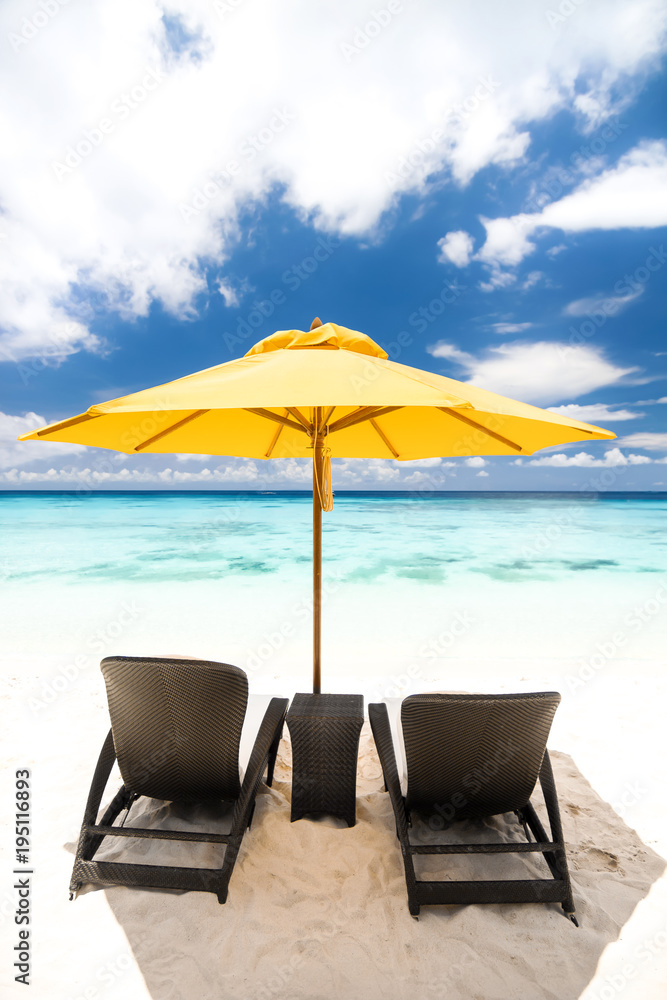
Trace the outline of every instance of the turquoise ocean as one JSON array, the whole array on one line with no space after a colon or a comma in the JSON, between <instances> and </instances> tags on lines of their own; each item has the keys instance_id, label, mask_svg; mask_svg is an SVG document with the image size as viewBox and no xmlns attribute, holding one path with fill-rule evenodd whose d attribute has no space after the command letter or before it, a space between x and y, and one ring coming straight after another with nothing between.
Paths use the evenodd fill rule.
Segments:
<instances>
[{"instance_id":1,"label":"turquoise ocean","mask_svg":"<svg viewBox=\"0 0 667 1000\"><path fill-rule=\"evenodd\" d=\"M336 494L334 511L323 515L324 663L332 689L351 690L355 679L369 691L423 683L462 676L474 666L504 664L519 676L525 663L542 663L546 678L563 662L569 670L581 670L595 657L606 655L605 668L632 662L659 663L665 652L667 609L667 494L473 493L412 494L347 492ZM270 689L287 672L299 689L307 689L310 658L312 500L308 493L193 492L5 493L0 494L1 553L0 566L5 652L27 668L35 657L50 657L59 662L111 653L181 653L235 662L249 670L258 686Z\"/></svg>"}]
</instances>

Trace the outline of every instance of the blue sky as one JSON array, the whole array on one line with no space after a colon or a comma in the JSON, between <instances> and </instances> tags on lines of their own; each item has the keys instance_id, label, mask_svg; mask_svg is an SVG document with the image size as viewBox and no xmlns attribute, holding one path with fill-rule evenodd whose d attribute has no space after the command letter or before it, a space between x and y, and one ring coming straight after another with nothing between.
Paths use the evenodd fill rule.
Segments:
<instances>
[{"instance_id":1,"label":"blue sky","mask_svg":"<svg viewBox=\"0 0 667 1000\"><path fill-rule=\"evenodd\" d=\"M666 8L653 0L486 3L323 3L220 0L216 3L146 2L41 7L9 0L0 11L4 85L0 244L4 275L0 295L0 488L308 488L311 473L305 461L254 462L215 456L122 456L91 449L14 441L18 433L81 411L92 404L229 360L278 329L307 328L315 315L366 332L401 363L429 369L610 428L620 440L573 445L522 459L431 460L427 463L334 462L334 487L358 488L429 489L665 490L667 483L667 167Z\"/></svg>"}]
</instances>

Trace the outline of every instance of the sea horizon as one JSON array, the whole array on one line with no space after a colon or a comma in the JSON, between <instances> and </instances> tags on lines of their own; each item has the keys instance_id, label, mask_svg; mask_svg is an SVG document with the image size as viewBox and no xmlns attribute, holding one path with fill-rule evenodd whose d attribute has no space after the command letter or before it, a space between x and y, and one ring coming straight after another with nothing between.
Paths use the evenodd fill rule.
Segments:
<instances>
[{"instance_id":1,"label":"sea horizon","mask_svg":"<svg viewBox=\"0 0 667 1000\"><path fill-rule=\"evenodd\" d=\"M613 498L625 496L653 496L667 495L667 490L628 490L622 491L596 490L583 487L577 490L431 490L427 489L413 490L408 489L396 490L375 489L357 490L333 490L333 496L364 496L378 494L387 497L393 496L417 499L445 496L466 496L470 495L494 497L518 495L527 496L577 496L588 495L604 498ZM203 489L137 488L120 490L110 489L89 489L80 487L73 489L0 489L0 495L71 495L75 496L102 495L167 494L186 495L272 495L312 497L312 489L293 490L289 489L262 490L244 489L225 490L221 489Z\"/></svg>"}]
</instances>

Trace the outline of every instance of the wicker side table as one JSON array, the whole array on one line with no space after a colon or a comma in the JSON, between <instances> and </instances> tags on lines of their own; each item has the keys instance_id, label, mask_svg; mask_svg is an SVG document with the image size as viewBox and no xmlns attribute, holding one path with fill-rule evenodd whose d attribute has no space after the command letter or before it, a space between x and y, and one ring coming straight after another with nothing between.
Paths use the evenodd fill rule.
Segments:
<instances>
[{"instance_id":1,"label":"wicker side table","mask_svg":"<svg viewBox=\"0 0 667 1000\"><path fill-rule=\"evenodd\" d=\"M293 769L291 815L292 822L311 812L322 812L346 819L348 826L354 826L356 819L356 778L359 737L363 722L363 695L311 694L296 694L287 715L287 723L292 741Z\"/></svg>"}]
</instances>

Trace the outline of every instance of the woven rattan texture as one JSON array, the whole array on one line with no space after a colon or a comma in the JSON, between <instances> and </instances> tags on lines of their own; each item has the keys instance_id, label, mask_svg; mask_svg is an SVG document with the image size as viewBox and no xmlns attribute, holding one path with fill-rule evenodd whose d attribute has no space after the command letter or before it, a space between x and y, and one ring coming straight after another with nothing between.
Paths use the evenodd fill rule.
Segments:
<instances>
[{"instance_id":1,"label":"woven rattan texture","mask_svg":"<svg viewBox=\"0 0 667 1000\"><path fill-rule=\"evenodd\" d=\"M480 695L422 694L409 696L403 703L401 714L408 772L407 809L432 809L435 803L454 811L456 819L487 816L520 809L528 802L536 784L553 718L560 699L559 693Z\"/></svg>"},{"instance_id":2,"label":"woven rattan texture","mask_svg":"<svg viewBox=\"0 0 667 1000\"><path fill-rule=\"evenodd\" d=\"M418 801L422 809L434 813L446 812L448 820L477 813L465 810L470 794L475 811L482 802L490 803L495 812L514 812L517 790L534 786L532 769L537 758L538 775L552 831L549 836L530 801L518 808L518 817L531 833L525 843L453 844L416 845L410 841L406 799L402 796L388 712L385 704L369 704L369 717L393 811L404 864L409 911L417 918L421 905L441 904L558 902L575 924L573 898L554 778L546 742L553 715L561 697L556 693L516 696L467 696L423 695L406 699L408 724L403 726L407 752L418 758L421 795L430 774L432 792L446 797ZM413 857L426 855L515 853L542 853L552 879L438 881L417 879ZM482 772L467 769L479 762L480 745L494 752L499 744L490 728L495 725L500 732L503 754ZM503 763L506 754L508 730L512 735L512 759L516 769L526 768L528 773L503 784L506 774ZM475 774L476 785L454 785L453 774L460 779ZM466 734L473 708L472 749L467 746ZM438 753L441 741L446 743L452 756L445 758ZM446 773L434 775L434 758ZM448 711L457 704L460 713ZM524 711L517 714L517 700ZM499 777L501 784L489 791ZM487 710L485 726L483 708Z\"/></svg>"},{"instance_id":3,"label":"woven rattan texture","mask_svg":"<svg viewBox=\"0 0 667 1000\"><path fill-rule=\"evenodd\" d=\"M272 698L259 728L241 786L238 780L238 744L247 695L247 678L237 667L205 661L170 660L114 657L102 662L113 707L112 718L116 730L110 730L99 756L85 810L70 885L72 898L85 883L208 891L216 894L220 904L227 900L228 887L245 830L251 821L257 790L266 767L269 786L288 703L287 699ZM128 754L135 773L168 782L181 800L194 798L192 787L181 792L180 784L209 746L219 756L226 746L231 758L221 770L224 775L236 767L235 798L230 832L224 835L199 831L135 829L125 824L121 829L129 836L225 844L223 865L216 869L199 869L94 860L96 852L106 836L118 836L117 817L132 804L137 790L123 784L99 818L100 806L116 757L115 740ZM151 691L164 701L156 705L156 718L171 727L164 742L145 702L145 691ZM211 779L208 765L202 776L195 774L194 786L205 790L204 798L209 798L214 788L219 796L220 781ZM147 720L143 733L136 734L137 720L133 716L137 702L135 688L140 687L140 718ZM176 743L186 758L174 767L171 755L162 753L165 745L171 750ZM225 739L219 732L222 718L233 727ZM195 719L193 715L206 696L211 700ZM198 735L197 758L188 751ZM183 699L187 702L182 717L177 718ZM158 797L152 783L147 794ZM172 774L178 775L175 788ZM239 705L244 708L238 719ZM225 674L229 683L221 683ZM160 668L167 668L160 677Z\"/></svg>"},{"instance_id":4,"label":"woven rattan texture","mask_svg":"<svg viewBox=\"0 0 667 1000\"><path fill-rule=\"evenodd\" d=\"M344 818L350 826L354 826L356 818L356 777L359 737L363 722L363 697L359 695L310 695L297 694L286 717L292 741L293 767L291 816L292 822L309 813L321 812Z\"/></svg>"},{"instance_id":5,"label":"woven rattan texture","mask_svg":"<svg viewBox=\"0 0 667 1000\"><path fill-rule=\"evenodd\" d=\"M239 794L238 748L248 699L247 676L239 668L217 662L141 657L107 657L101 666L106 684L115 749L122 777L127 788L139 794L167 800L236 799Z\"/></svg>"}]
</instances>

